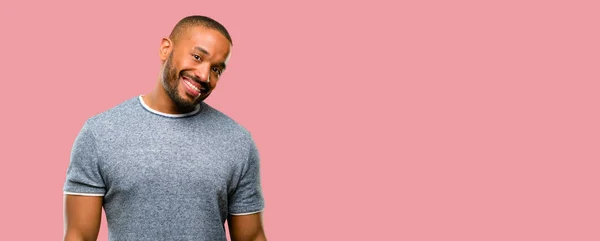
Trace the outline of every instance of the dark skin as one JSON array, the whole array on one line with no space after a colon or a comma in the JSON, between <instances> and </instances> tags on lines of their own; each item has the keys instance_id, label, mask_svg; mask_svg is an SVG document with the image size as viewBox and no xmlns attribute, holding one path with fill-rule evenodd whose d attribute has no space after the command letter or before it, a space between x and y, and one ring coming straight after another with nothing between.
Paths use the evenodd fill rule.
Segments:
<instances>
[{"instance_id":1,"label":"dark skin","mask_svg":"<svg viewBox=\"0 0 600 241\"><path fill-rule=\"evenodd\" d=\"M101 222L102 206L103 197L69 195L65 195L65 214L65 222L66 228L63 241L96 241L98 235Z\"/></svg>"},{"instance_id":2,"label":"dark skin","mask_svg":"<svg viewBox=\"0 0 600 241\"><path fill-rule=\"evenodd\" d=\"M163 66L156 88L150 93L144 96L144 100L151 108L165 113L178 114L189 112L200 102L208 97L216 87L221 75L225 70L231 47L229 41L217 31L201 27L194 27L188 29L187 33L180 36L173 40L166 38L162 40L159 51L159 55ZM196 96L186 91L184 80L203 88L200 95Z\"/></svg>"},{"instance_id":3,"label":"dark skin","mask_svg":"<svg viewBox=\"0 0 600 241\"><path fill-rule=\"evenodd\" d=\"M163 67L155 89L142 97L148 106L158 111L171 114L180 114L192 111L196 105L208 97L216 87L220 77L224 71L231 51L231 44L222 34L215 30L199 27L191 27L175 39L163 38L159 50L159 54ZM101 223L103 197L71 195L65 195L65 229L64 241L96 241ZM227 220L232 241L267 241L263 227L262 213L244 215L230 215ZM202 89L199 95L189 89L183 81L194 81L194 85Z\"/></svg>"}]
</instances>

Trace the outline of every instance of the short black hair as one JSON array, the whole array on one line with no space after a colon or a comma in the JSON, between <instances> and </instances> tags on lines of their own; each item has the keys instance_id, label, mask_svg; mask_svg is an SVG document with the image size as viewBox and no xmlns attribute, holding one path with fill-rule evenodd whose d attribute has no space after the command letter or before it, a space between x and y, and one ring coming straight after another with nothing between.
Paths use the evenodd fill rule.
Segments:
<instances>
[{"instance_id":1,"label":"short black hair","mask_svg":"<svg viewBox=\"0 0 600 241\"><path fill-rule=\"evenodd\" d=\"M182 18L175 26L169 36L176 43L176 39L186 30L190 27L202 26L207 28L216 30L226 37L229 41L232 46L233 44L231 37L227 30L222 24L215 20L211 18L206 16L196 15L193 15Z\"/></svg>"}]
</instances>

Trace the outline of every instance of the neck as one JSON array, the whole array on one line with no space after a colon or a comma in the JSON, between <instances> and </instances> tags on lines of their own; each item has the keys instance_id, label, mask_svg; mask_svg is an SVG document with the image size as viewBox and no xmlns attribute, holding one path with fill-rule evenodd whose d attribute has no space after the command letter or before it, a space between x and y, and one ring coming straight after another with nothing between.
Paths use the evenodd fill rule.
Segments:
<instances>
[{"instance_id":1,"label":"neck","mask_svg":"<svg viewBox=\"0 0 600 241\"><path fill-rule=\"evenodd\" d=\"M158 81L157 85L152 91L147 94L142 96L143 99L146 105L155 110L161 112L171 114L182 114L191 112L195 109L184 109L178 108L168 95L166 91L163 87L160 81Z\"/></svg>"}]
</instances>

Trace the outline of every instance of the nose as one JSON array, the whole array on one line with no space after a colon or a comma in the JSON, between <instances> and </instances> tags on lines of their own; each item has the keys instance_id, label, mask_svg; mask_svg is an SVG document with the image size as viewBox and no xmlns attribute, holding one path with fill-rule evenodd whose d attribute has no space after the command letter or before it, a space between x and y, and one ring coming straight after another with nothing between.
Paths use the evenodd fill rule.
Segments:
<instances>
[{"instance_id":1,"label":"nose","mask_svg":"<svg viewBox=\"0 0 600 241\"><path fill-rule=\"evenodd\" d=\"M194 74L196 78L197 78L202 82L209 83L210 81L210 66L205 64L201 64L194 70Z\"/></svg>"}]
</instances>

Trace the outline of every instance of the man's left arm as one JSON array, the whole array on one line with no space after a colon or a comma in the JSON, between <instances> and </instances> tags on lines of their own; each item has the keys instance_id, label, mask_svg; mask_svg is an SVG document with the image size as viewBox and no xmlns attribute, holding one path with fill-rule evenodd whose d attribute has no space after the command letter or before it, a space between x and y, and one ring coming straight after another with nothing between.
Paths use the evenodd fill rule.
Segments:
<instances>
[{"instance_id":1,"label":"man's left arm","mask_svg":"<svg viewBox=\"0 0 600 241\"><path fill-rule=\"evenodd\" d=\"M261 212L252 214L244 215L229 215L228 221L230 236L232 241L267 241L266 236L263 227L262 217L262 213Z\"/></svg>"},{"instance_id":2,"label":"man's left arm","mask_svg":"<svg viewBox=\"0 0 600 241\"><path fill-rule=\"evenodd\" d=\"M241 166L239 175L241 179L234 181L238 184L229 197L229 208L228 223L230 236L232 241L266 241L266 237L263 225L264 198L262 192L260 173L260 160L257 148L253 140L250 140L249 152L248 159Z\"/></svg>"}]
</instances>

